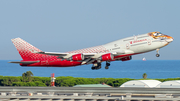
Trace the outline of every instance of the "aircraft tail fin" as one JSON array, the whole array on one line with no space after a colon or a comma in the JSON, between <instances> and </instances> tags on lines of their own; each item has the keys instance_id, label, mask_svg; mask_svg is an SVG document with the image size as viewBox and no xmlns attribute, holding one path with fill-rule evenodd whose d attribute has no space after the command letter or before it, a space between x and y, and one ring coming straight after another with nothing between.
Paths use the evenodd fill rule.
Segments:
<instances>
[{"instance_id":1,"label":"aircraft tail fin","mask_svg":"<svg viewBox=\"0 0 180 101\"><path fill-rule=\"evenodd\" d=\"M32 45L25 41L20 38L14 38L16 39L11 39L11 40L19 53L21 56L23 60L38 60L40 56L41 58L42 56L42 54L36 54L36 52L42 52L42 51Z\"/></svg>"}]
</instances>

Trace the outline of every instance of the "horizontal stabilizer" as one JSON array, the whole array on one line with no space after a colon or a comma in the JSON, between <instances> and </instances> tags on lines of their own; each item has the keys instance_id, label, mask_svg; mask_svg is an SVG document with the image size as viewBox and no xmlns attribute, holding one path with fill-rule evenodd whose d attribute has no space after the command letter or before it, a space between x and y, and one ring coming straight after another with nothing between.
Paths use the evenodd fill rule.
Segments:
<instances>
[{"instance_id":1,"label":"horizontal stabilizer","mask_svg":"<svg viewBox=\"0 0 180 101\"><path fill-rule=\"evenodd\" d=\"M65 56L69 54L70 53L62 53L50 52L36 52L34 53L43 54L49 55L60 56Z\"/></svg>"},{"instance_id":2,"label":"horizontal stabilizer","mask_svg":"<svg viewBox=\"0 0 180 101\"><path fill-rule=\"evenodd\" d=\"M19 63L26 64L31 64L41 62L39 61L12 61L8 63L14 63L21 64Z\"/></svg>"}]
</instances>

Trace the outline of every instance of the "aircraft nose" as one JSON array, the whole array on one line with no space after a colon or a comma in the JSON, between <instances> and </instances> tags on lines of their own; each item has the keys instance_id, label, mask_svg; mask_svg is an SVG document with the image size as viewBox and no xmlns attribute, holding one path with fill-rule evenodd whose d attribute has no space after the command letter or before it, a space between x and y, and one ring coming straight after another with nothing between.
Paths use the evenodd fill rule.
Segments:
<instances>
[{"instance_id":1,"label":"aircraft nose","mask_svg":"<svg viewBox=\"0 0 180 101\"><path fill-rule=\"evenodd\" d=\"M175 39L173 37L169 36L167 36L166 41L169 43L173 41Z\"/></svg>"}]
</instances>

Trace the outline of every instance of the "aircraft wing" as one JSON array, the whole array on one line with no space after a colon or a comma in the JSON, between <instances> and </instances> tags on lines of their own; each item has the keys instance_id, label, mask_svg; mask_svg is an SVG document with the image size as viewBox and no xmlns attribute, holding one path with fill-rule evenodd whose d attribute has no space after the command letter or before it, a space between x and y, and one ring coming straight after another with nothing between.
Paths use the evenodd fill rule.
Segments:
<instances>
[{"instance_id":1,"label":"aircraft wing","mask_svg":"<svg viewBox=\"0 0 180 101\"><path fill-rule=\"evenodd\" d=\"M70 53L63 53L51 52L36 52L34 53L43 54L49 55L60 56L65 56L69 54Z\"/></svg>"},{"instance_id":2,"label":"aircraft wing","mask_svg":"<svg viewBox=\"0 0 180 101\"><path fill-rule=\"evenodd\" d=\"M96 58L98 54L98 57L100 55L109 54L107 53L112 53L114 55L124 54L126 52L124 51L116 51L114 52L99 53L65 53L51 52L36 52L34 53L43 54L57 56L66 58L65 57L67 58L68 56L68 58L72 56L77 54L81 54L86 57L90 57L95 56Z\"/></svg>"},{"instance_id":3,"label":"aircraft wing","mask_svg":"<svg viewBox=\"0 0 180 101\"><path fill-rule=\"evenodd\" d=\"M62 57L67 58L68 58L72 56L78 54L82 54L80 53L64 53L50 52L35 52L39 54L44 54L49 55L58 56L64 58ZM98 53L81 53L86 57L94 56L94 55Z\"/></svg>"},{"instance_id":4,"label":"aircraft wing","mask_svg":"<svg viewBox=\"0 0 180 101\"><path fill-rule=\"evenodd\" d=\"M110 54L113 56L116 56L121 54L125 54L125 51L123 50L119 51L110 52L98 53L65 53L51 52L35 52L38 54L44 54L49 55L58 56L58 58L62 59L73 60L82 62L82 64L88 64L92 63L102 57L103 55Z\"/></svg>"},{"instance_id":5,"label":"aircraft wing","mask_svg":"<svg viewBox=\"0 0 180 101\"><path fill-rule=\"evenodd\" d=\"M130 54L134 52L130 50L120 50L116 51L109 52L91 53L67 53L51 52L33 52L39 54L44 54L48 55L59 56L56 58L59 58L63 60L65 59L71 61L76 61L81 62L82 66L84 64L91 64L96 62L100 60L101 61L108 61L108 59L111 60L109 59L114 59L114 55L115 56L126 54Z\"/></svg>"}]
</instances>

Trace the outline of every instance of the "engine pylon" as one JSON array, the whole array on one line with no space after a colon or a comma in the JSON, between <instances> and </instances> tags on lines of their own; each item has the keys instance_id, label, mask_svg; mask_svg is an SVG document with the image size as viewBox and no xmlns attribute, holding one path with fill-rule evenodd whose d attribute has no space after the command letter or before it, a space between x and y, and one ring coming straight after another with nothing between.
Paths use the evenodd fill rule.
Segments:
<instances>
[{"instance_id":1,"label":"engine pylon","mask_svg":"<svg viewBox=\"0 0 180 101\"><path fill-rule=\"evenodd\" d=\"M54 73L52 73L51 76L51 87L55 87L55 79L57 78L54 77Z\"/></svg>"}]
</instances>

